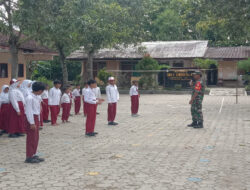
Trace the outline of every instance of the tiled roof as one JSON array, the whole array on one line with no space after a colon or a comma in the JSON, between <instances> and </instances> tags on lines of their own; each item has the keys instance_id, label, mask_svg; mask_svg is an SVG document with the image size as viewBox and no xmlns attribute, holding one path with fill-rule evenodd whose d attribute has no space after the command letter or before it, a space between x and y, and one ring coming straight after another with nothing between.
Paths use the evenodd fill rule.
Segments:
<instances>
[{"instance_id":1,"label":"tiled roof","mask_svg":"<svg viewBox=\"0 0 250 190\"><path fill-rule=\"evenodd\" d=\"M56 53L56 52L48 48L49 47L42 46L35 41L34 40L30 40L25 42L20 45L20 49L36 51L36 52L49 53ZM3 47L9 47L8 40L9 40L7 35L3 35L5 34L0 33L0 46ZM21 39L23 39L26 37L23 35L22 34Z\"/></svg>"},{"instance_id":2,"label":"tiled roof","mask_svg":"<svg viewBox=\"0 0 250 190\"><path fill-rule=\"evenodd\" d=\"M208 58L215 58L213 59L220 58L237 59L244 59L250 57L250 47L240 46L238 47L209 47L206 53L205 57Z\"/></svg>"},{"instance_id":3,"label":"tiled roof","mask_svg":"<svg viewBox=\"0 0 250 190\"><path fill-rule=\"evenodd\" d=\"M117 49L102 49L93 55L95 59L141 59L144 55L146 53L150 54L150 56L156 59L179 58L191 58L204 57L208 46L208 41L159 41L155 42L144 42L139 45L135 47L134 46L130 46L126 48L121 47ZM82 60L87 59L87 55L84 51L84 46L79 49L66 58L72 60ZM141 48L144 51L140 51Z\"/></svg>"}]
</instances>

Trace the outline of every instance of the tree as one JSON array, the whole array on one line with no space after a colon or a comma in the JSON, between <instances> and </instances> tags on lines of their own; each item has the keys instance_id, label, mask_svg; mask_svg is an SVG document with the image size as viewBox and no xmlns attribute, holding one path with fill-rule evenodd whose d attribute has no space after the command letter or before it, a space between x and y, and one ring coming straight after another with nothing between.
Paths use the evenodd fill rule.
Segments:
<instances>
[{"instance_id":1,"label":"tree","mask_svg":"<svg viewBox=\"0 0 250 190\"><path fill-rule=\"evenodd\" d=\"M135 16L131 14L130 9L121 6L118 2L114 1L106 1L97 0L86 4L84 0L79 0L75 7L75 13L78 13L76 21L76 25L77 31L75 34L76 39L80 44L78 45L84 46L84 50L88 57L85 73L82 73L83 77L85 81L89 79L93 78L93 57L95 53L102 48L120 47L118 45L125 46L131 43L135 43L140 40L138 36L140 36L140 19L136 20ZM140 16L143 17L143 15Z\"/></svg>"},{"instance_id":2,"label":"tree","mask_svg":"<svg viewBox=\"0 0 250 190\"><path fill-rule=\"evenodd\" d=\"M243 71L247 73L249 73L250 71L250 58L247 59L249 60L244 60L240 61L237 63L238 69Z\"/></svg>"},{"instance_id":3,"label":"tree","mask_svg":"<svg viewBox=\"0 0 250 190\"><path fill-rule=\"evenodd\" d=\"M26 32L33 35L37 36L37 39L41 41L44 44L52 48L57 50L59 55L59 61L61 66L62 72L63 77L62 78L64 86L68 84L68 71L67 66L66 57L70 52L74 46L72 35L73 31L73 26L74 18L72 12L72 2L65 0L39 0L39 10L35 18L30 19L28 23L27 22ZM33 3L28 3L27 0L21 5L27 10L32 9L32 7L38 2L33 0ZM22 11L22 17L31 17L30 13L26 11ZM38 26L39 30L35 30L33 23Z\"/></svg>"},{"instance_id":4,"label":"tree","mask_svg":"<svg viewBox=\"0 0 250 190\"><path fill-rule=\"evenodd\" d=\"M23 19L21 18L20 14L23 10L22 4L26 1L27 4L30 4L33 0L0 0L0 7L1 5L0 14L0 32L5 35L8 36L8 41L10 53L11 57L10 58L11 68L12 66L11 73L11 77L13 78L17 78L18 76L18 52L21 45L21 44L25 42L31 38L31 36L25 36L23 35L23 31L26 26L26 21L30 19L29 18ZM32 11L36 9L38 4L36 4L33 8L28 10L28 8L26 11L30 12L30 16L33 17L35 13L36 12Z\"/></svg>"},{"instance_id":5,"label":"tree","mask_svg":"<svg viewBox=\"0 0 250 190\"><path fill-rule=\"evenodd\" d=\"M139 82L140 82L140 85L144 88L148 88L155 87L158 85L157 81L157 77L158 71L164 68L165 69L169 69L170 67L166 65L159 65L158 61L154 59L148 55L146 54L143 59L138 62L136 66L136 70L144 71L145 69L145 72L141 72L142 76Z\"/></svg>"},{"instance_id":6,"label":"tree","mask_svg":"<svg viewBox=\"0 0 250 190\"><path fill-rule=\"evenodd\" d=\"M207 81L207 70L211 68L212 65L215 65L216 67L218 66L218 62L216 60L210 59L206 59L196 58L195 60L194 58L194 63L197 68L201 69L202 75L203 80L206 85Z\"/></svg>"}]
</instances>

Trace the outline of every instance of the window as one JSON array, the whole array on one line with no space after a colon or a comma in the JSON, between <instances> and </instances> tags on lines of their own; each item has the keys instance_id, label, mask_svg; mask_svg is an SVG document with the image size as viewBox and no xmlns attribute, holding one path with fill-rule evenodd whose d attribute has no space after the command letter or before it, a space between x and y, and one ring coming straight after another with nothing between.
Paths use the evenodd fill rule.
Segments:
<instances>
[{"instance_id":1,"label":"window","mask_svg":"<svg viewBox=\"0 0 250 190\"><path fill-rule=\"evenodd\" d=\"M177 68L181 67L184 67L184 63L182 62L175 62L177 63L173 63L173 67L179 67Z\"/></svg>"},{"instance_id":2,"label":"window","mask_svg":"<svg viewBox=\"0 0 250 190\"><path fill-rule=\"evenodd\" d=\"M24 64L19 64L18 67L18 77L24 77Z\"/></svg>"},{"instance_id":3,"label":"window","mask_svg":"<svg viewBox=\"0 0 250 190\"><path fill-rule=\"evenodd\" d=\"M0 78L8 78L8 64L0 64Z\"/></svg>"}]
</instances>

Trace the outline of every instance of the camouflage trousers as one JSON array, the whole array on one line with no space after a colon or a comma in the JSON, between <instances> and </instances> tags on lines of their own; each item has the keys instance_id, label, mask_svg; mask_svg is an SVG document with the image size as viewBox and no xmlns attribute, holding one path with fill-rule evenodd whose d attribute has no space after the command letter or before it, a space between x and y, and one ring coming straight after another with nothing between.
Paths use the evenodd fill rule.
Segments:
<instances>
[{"instance_id":1,"label":"camouflage trousers","mask_svg":"<svg viewBox=\"0 0 250 190\"><path fill-rule=\"evenodd\" d=\"M193 122L203 122L203 118L202 107L202 100L198 99L196 99L191 106L191 113Z\"/></svg>"}]
</instances>

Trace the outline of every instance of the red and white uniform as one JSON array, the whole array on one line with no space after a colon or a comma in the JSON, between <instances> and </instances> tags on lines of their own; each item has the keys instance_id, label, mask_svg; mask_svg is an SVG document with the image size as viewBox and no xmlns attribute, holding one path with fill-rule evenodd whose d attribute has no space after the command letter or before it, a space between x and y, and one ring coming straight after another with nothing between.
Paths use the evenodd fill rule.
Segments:
<instances>
[{"instance_id":1,"label":"red and white uniform","mask_svg":"<svg viewBox=\"0 0 250 190\"><path fill-rule=\"evenodd\" d=\"M48 90L44 90L44 91L41 96L42 100L42 108L43 118L40 120L47 121L48 121L49 117L49 109L48 100L49 96L48 94Z\"/></svg>"},{"instance_id":2,"label":"red and white uniform","mask_svg":"<svg viewBox=\"0 0 250 190\"><path fill-rule=\"evenodd\" d=\"M84 96L84 100L86 105L87 116L86 123L86 133L93 133L94 131L96 119L96 113L97 105L98 101L95 95L95 94L94 90L89 87L90 88L86 89Z\"/></svg>"},{"instance_id":3,"label":"red and white uniform","mask_svg":"<svg viewBox=\"0 0 250 190\"><path fill-rule=\"evenodd\" d=\"M41 102L41 97L32 93L26 98L26 102L25 111L27 119L27 123L28 123L26 131L27 131L26 148L26 156L27 158L31 158L36 154L38 145L39 137L39 131L40 121L41 117L40 119ZM30 125L35 125L36 127L33 131L31 128Z\"/></svg>"},{"instance_id":4,"label":"red and white uniform","mask_svg":"<svg viewBox=\"0 0 250 190\"><path fill-rule=\"evenodd\" d=\"M24 108L25 104L25 100L23 95L21 91L18 88L19 81L12 79L9 91L10 108L9 111L9 131L8 129L9 134L22 133L26 132L25 131L25 127L26 121ZM16 113L20 113L20 115L19 115Z\"/></svg>"},{"instance_id":5,"label":"red and white uniform","mask_svg":"<svg viewBox=\"0 0 250 190\"><path fill-rule=\"evenodd\" d=\"M131 99L131 113L133 114L137 114L139 109L139 95L138 86L133 85L130 89L130 94L129 92Z\"/></svg>"},{"instance_id":6,"label":"red and white uniform","mask_svg":"<svg viewBox=\"0 0 250 190\"><path fill-rule=\"evenodd\" d=\"M85 95L88 88L83 88L82 90L83 104L83 110L85 117L87 114L87 108L85 102Z\"/></svg>"},{"instance_id":7,"label":"red and white uniform","mask_svg":"<svg viewBox=\"0 0 250 190\"><path fill-rule=\"evenodd\" d=\"M81 98L80 89L74 89L72 93L75 105L75 114L79 114L81 105Z\"/></svg>"},{"instance_id":8,"label":"red and white uniform","mask_svg":"<svg viewBox=\"0 0 250 190\"><path fill-rule=\"evenodd\" d=\"M115 119L116 115L117 103L119 99L119 93L118 89L116 85L108 85L106 88L106 92L108 104L108 122L113 122Z\"/></svg>"},{"instance_id":9,"label":"red and white uniform","mask_svg":"<svg viewBox=\"0 0 250 190\"><path fill-rule=\"evenodd\" d=\"M56 124L57 120L57 117L60 111L60 104L61 94L62 94L60 89L58 89L54 87L49 90L49 98L48 103L50 108L51 114L51 121L52 125Z\"/></svg>"},{"instance_id":10,"label":"red and white uniform","mask_svg":"<svg viewBox=\"0 0 250 190\"><path fill-rule=\"evenodd\" d=\"M70 94L64 93L62 97L61 98L61 105L63 110L62 111L62 121L68 121L69 115L70 115L71 99L69 95Z\"/></svg>"},{"instance_id":11,"label":"red and white uniform","mask_svg":"<svg viewBox=\"0 0 250 190\"><path fill-rule=\"evenodd\" d=\"M2 88L2 91L0 95L0 129L6 131L8 131L9 125L9 112L10 104L9 97L8 93L5 93L4 90L9 87L8 85L4 85Z\"/></svg>"}]
</instances>

